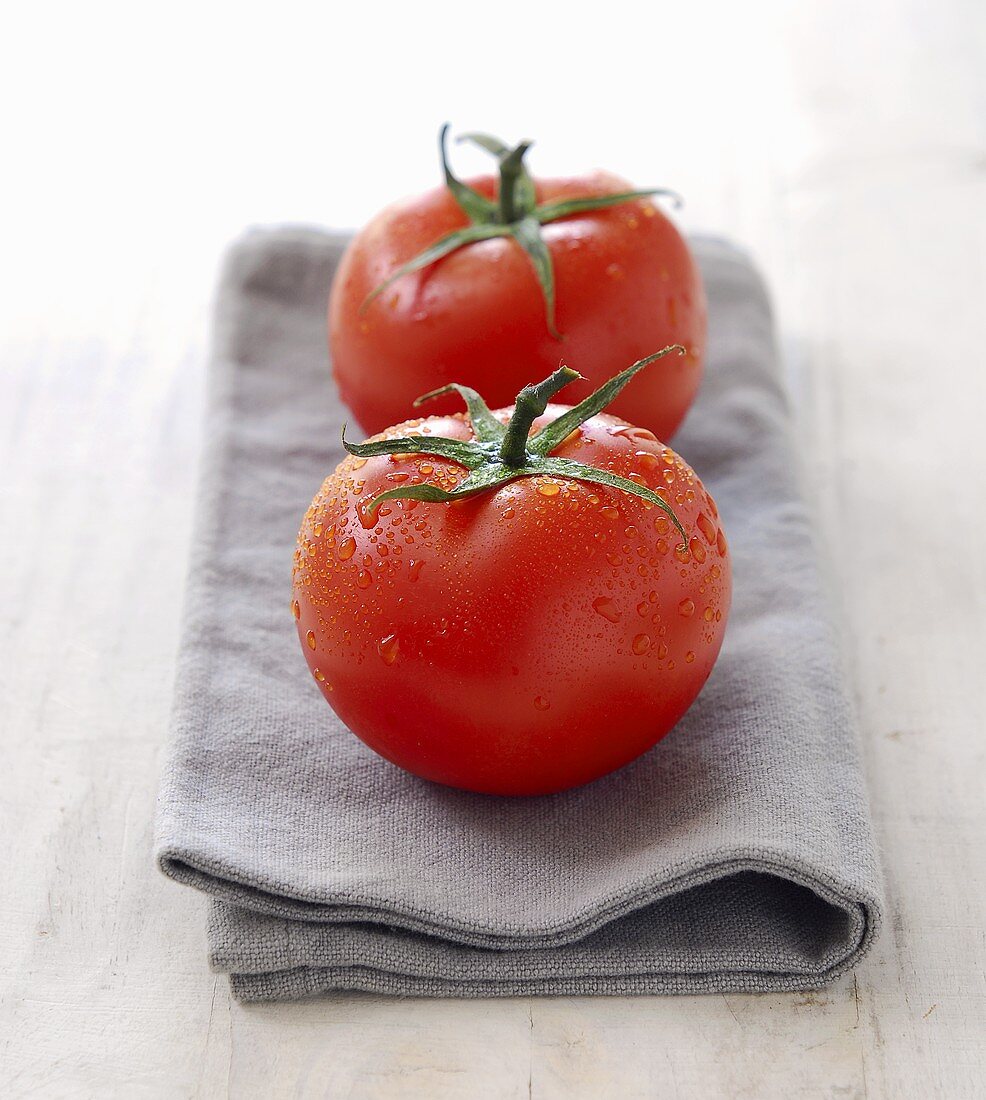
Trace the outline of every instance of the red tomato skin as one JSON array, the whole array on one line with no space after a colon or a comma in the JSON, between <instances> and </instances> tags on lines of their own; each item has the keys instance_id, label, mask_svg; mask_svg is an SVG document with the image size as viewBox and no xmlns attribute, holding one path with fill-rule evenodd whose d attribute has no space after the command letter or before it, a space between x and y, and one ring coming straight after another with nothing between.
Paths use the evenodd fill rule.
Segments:
<instances>
[{"instance_id":1,"label":"red tomato skin","mask_svg":"<svg viewBox=\"0 0 986 1100\"><path fill-rule=\"evenodd\" d=\"M541 477L519 479L489 493L449 505L390 500L365 527L360 506L393 485L425 481L451 486L463 476L461 468L433 457L408 455L344 461L323 485L304 518L296 551L292 605L304 654L323 695L349 729L383 757L425 779L473 791L505 795L547 794L584 784L633 760L667 734L694 700L713 667L722 642L731 598L730 558L713 501L689 467L649 433L602 414L585 424L554 453L639 479L667 494L689 534L692 550L679 559L680 537L659 508L615 489ZM469 424L457 415L399 424L384 435L428 428L435 434L471 439ZM543 422L564 408L551 405Z\"/></svg>"},{"instance_id":2,"label":"red tomato skin","mask_svg":"<svg viewBox=\"0 0 986 1100\"><path fill-rule=\"evenodd\" d=\"M501 238L466 246L425 269L401 278L364 309L365 298L400 266L467 220L445 187L386 208L354 238L340 264L329 299L329 333L334 375L342 397L367 432L378 432L402 419L416 397L454 381L478 389L492 406L511 404L522 386L548 375L563 359L587 378L566 390L566 398L576 403L627 365L672 343L686 347L685 356L668 356L637 377L611 405L609 410L669 440L683 419L700 386L706 334L706 300L700 276L688 246L671 221L648 199L554 221L543 228L555 270L558 340L548 333L543 298L528 257L514 241ZM610 174L596 173L578 178L542 180L537 183L538 201L611 194L631 186ZM492 176L469 181L486 196L495 194ZM449 397L428 411L452 412L459 406Z\"/></svg>"}]
</instances>

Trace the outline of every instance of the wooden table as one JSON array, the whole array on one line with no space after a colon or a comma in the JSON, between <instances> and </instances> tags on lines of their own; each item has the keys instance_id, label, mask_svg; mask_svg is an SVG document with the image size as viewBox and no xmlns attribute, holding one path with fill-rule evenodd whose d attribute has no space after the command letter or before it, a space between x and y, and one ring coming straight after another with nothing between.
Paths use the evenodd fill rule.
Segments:
<instances>
[{"instance_id":1,"label":"wooden table","mask_svg":"<svg viewBox=\"0 0 986 1100\"><path fill-rule=\"evenodd\" d=\"M419 7L314 17L288 4L254 23L241 9L177 7L156 23L143 5L25 9L4 70L18 174L9 174L0 302L0 595L3 887L0 897L0 1089L4 1096L475 1097L967 1097L986 1091L984 716L986 697L986 428L986 18L975 0L808 6L718 2L686 12L608 7L599 27L528 5L498 5L481 34L462 18L431 28ZM241 1007L205 965L204 899L163 880L150 861L155 793L165 742L198 451L209 290L223 242L248 221L296 218L356 225L392 195L432 183L432 131L451 108L456 122L539 136L535 168L573 170L598 161L687 194L686 225L719 230L747 244L771 279L797 413L799 442L856 698L889 899L888 922L875 954L835 987L815 995L447 1002L347 996L300 1004ZM505 78L491 73L529 32L537 51L513 53Z\"/></svg>"}]
</instances>

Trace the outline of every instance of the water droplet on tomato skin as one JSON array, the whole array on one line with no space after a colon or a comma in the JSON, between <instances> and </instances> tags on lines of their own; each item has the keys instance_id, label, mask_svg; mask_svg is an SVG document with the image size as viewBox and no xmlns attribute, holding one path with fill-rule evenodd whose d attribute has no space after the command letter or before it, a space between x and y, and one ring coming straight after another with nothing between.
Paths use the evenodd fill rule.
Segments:
<instances>
[{"instance_id":1,"label":"water droplet on tomato skin","mask_svg":"<svg viewBox=\"0 0 986 1100\"><path fill-rule=\"evenodd\" d=\"M313 651L316 647L316 637L314 631L309 630L306 635L306 639L308 647Z\"/></svg>"},{"instance_id":2,"label":"water droplet on tomato skin","mask_svg":"<svg viewBox=\"0 0 986 1100\"><path fill-rule=\"evenodd\" d=\"M313 677L320 683L324 683L325 679L324 675L318 667L312 670Z\"/></svg>"},{"instance_id":3,"label":"water droplet on tomato skin","mask_svg":"<svg viewBox=\"0 0 986 1100\"><path fill-rule=\"evenodd\" d=\"M718 552L721 557L725 557L727 553L728 547L725 537L721 529L718 529L716 536L716 543Z\"/></svg>"},{"instance_id":4,"label":"water droplet on tomato skin","mask_svg":"<svg viewBox=\"0 0 986 1100\"><path fill-rule=\"evenodd\" d=\"M369 587L372 582L372 575L365 569L361 569L357 577L357 586L361 589L365 589Z\"/></svg>"},{"instance_id":5,"label":"water droplet on tomato skin","mask_svg":"<svg viewBox=\"0 0 986 1100\"><path fill-rule=\"evenodd\" d=\"M538 709L544 711L550 709L550 703L544 696L539 695L534 698L534 706Z\"/></svg>"},{"instance_id":6,"label":"water droplet on tomato skin","mask_svg":"<svg viewBox=\"0 0 986 1100\"><path fill-rule=\"evenodd\" d=\"M667 657L669 650L667 644L661 641L658 646L657 651L657 655L658 659L662 660Z\"/></svg>"},{"instance_id":7,"label":"water droplet on tomato skin","mask_svg":"<svg viewBox=\"0 0 986 1100\"><path fill-rule=\"evenodd\" d=\"M687 651L685 658L686 663L690 663L694 662L695 658L695 653L691 651Z\"/></svg>"},{"instance_id":8,"label":"water droplet on tomato skin","mask_svg":"<svg viewBox=\"0 0 986 1100\"><path fill-rule=\"evenodd\" d=\"M413 582L418 580L419 577L424 564L423 560L411 560L408 569L408 579Z\"/></svg>"},{"instance_id":9,"label":"water droplet on tomato skin","mask_svg":"<svg viewBox=\"0 0 986 1100\"><path fill-rule=\"evenodd\" d=\"M621 615L616 605L612 599L608 597L600 597L593 601L592 607L598 614L612 623L616 623L620 621Z\"/></svg>"},{"instance_id":10,"label":"water droplet on tomato skin","mask_svg":"<svg viewBox=\"0 0 986 1100\"><path fill-rule=\"evenodd\" d=\"M547 482L538 485L536 491L541 495L545 497L552 497L557 496L560 492L560 486L554 482Z\"/></svg>"},{"instance_id":11,"label":"water droplet on tomato skin","mask_svg":"<svg viewBox=\"0 0 986 1100\"><path fill-rule=\"evenodd\" d=\"M352 557L356 549L356 543L354 538L350 536L341 542L337 549L337 557L341 560L347 560Z\"/></svg>"},{"instance_id":12,"label":"water droplet on tomato skin","mask_svg":"<svg viewBox=\"0 0 986 1100\"><path fill-rule=\"evenodd\" d=\"M717 529L713 521L703 512L699 514L696 523L709 545L715 544L716 540Z\"/></svg>"},{"instance_id":13,"label":"water droplet on tomato skin","mask_svg":"<svg viewBox=\"0 0 986 1100\"><path fill-rule=\"evenodd\" d=\"M300 619L300 606L299 601L295 599L291 603L291 608L292 614L295 619L296 620Z\"/></svg>"},{"instance_id":14,"label":"water droplet on tomato skin","mask_svg":"<svg viewBox=\"0 0 986 1100\"><path fill-rule=\"evenodd\" d=\"M651 640L648 634L642 633L635 636L632 643L632 649L634 654L640 656L647 652L651 646Z\"/></svg>"},{"instance_id":15,"label":"water droplet on tomato skin","mask_svg":"<svg viewBox=\"0 0 986 1100\"><path fill-rule=\"evenodd\" d=\"M706 559L706 551L700 540L694 536L689 541L688 548L695 561L702 564Z\"/></svg>"},{"instance_id":16,"label":"water droplet on tomato skin","mask_svg":"<svg viewBox=\"0 0 986 1100\"><path fill-rule=\"evenodd\" d=\"M392 634L386 636L377 643L377 651L386 666L390 666L394 664L399 652L399 640L396 635Z\"/></svg>"},{"instance_id":17,"label":"water droplet on tomato skin","mask_svg":"<svg viewBox=\"0 0 986 1100\"><path fill-rule=\"evenodd\" d=\"M703 617L707 623L713 621L714 615L712 607L706 607L704 611Z\"/></svg>"},{"instance_id":18,"label":"water droplet on tomato skin","mask_svg":"<svg viewBox=\"0 0 986 1100\"><path fill-rule=\"evenodd\" d=\"M678 608L679 614L683 617L690 617L694 614L695 608L695 602L689 598L686 598L679 603Z\"/></svg>"},{"instance_id":19,"label":"water droplet on tomato skin","mask_svg":"<svg viewBox=\"0 0 986 1100\"><path fill-rule=\"evenodd\" d=\"M652 470L658 467L658 459L654 452L639 450L634 453L639 465L646 470Z\"/></svg>"},{"instance_id":20,"label":"water droplet on tomato skin","mask_svg":"<svg viewBox=\"0 0 986 1100\"><path fill-rule=\"evenodd\" d=\"M619 518L619 513L617 509L611 506L607 506L600 509L600 514L610 520L615 520Z\"/></svg>"}]
</instances>

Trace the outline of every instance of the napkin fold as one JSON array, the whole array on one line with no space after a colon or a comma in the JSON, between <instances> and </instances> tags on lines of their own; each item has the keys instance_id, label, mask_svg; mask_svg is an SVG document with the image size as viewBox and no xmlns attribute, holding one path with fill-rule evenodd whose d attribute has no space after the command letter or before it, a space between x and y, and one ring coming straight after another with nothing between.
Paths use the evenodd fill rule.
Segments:
<instances>
[{"instance_id":1,"label":"napkin fold","mask_svg":"<svg viewBox=\"0 0 986 1100\"><path fill-rule=\"evenodd\" d=\"M451 790L414 778L377 757L341 725L308 675L289 609L291 555L300 518L325 475L341 460L342 409L329 376L325 326L326 293L347 238L304 228L252 231L228 255L216 305L205 450L173 713L173 742L159 798L156 857L163 872L212 896L208 933L211 965L230 976L234 994L245 1001L293 998L341 989L433 996L627 994L808 989L830 982L860 960L880 925L881 889L856 741L836 644L817 570L808 515L798 489L788 410L776 364L770 308L762 282L742 253L720 240L693 239L710 303L709 361L700 397L674 442L716 497L733 554L734 604L720 660L699 699L668 737L635 763L584 788L549 797L506 799Z\"/></svg>"}]
</instances>

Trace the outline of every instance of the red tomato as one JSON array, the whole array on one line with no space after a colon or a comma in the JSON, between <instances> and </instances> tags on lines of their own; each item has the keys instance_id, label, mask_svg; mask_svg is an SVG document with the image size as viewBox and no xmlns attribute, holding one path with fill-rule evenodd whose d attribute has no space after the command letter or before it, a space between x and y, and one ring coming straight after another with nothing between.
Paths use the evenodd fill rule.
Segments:
<instances>
[{"instance_id":1,"label":"red tomato","mask_svg":"<svg viewBox=\"0 0 986 1100\"><path fill-rule=\"evenodd\" d=\"M329 301L329 326L334 375L343 399L366 431L375 433L402 419L414 397L455 380L479 390L493 405L508 405L523 385L552 371L562 357L577 364L594 387L655 348L676 342L687 348L687 356L666 359L618 398L611 409L667 440L679 426L698 390L702 373L706 326L706 303L700 276L687 244L667 216L647 198L575 214L543 225L541 234L554 271L555 317L560 339L550 333L544 295L530 257L511 235L466 244L425 268L400 277L367 305L368 297L405 264L447 234L471 224L451 191L446 186L388 207L355 237L339 266ZM537 203L612 195L628 191L627 183L604 172L573 178L534 181ZM467 185L490 200L501 190L492 176ZM572 387L575 401L590 393L589 381ZM450 398L436 411L451 412L456 406Z\"/></svg>"},{"instance_id":2,"label":"red tomato","mask_svg":"<svg viewBox=\"0 0 986 1100\"><path fill-rule=\"evenodd\" d=\"M293 612L312 676L343 723L380 755L420 777L469 790L517 796L555 792L601 777L649 749L673 727L695 698L713 667L722 641L731 595L730 559L715 504L692 469L650 432L601 413L588 419L550 453L647 486L672 506L688 537L686 546L663 508L622 490L551 475L522 476L465 499L442 503L405 499L386 500L371 517L366 505L382 493L427 484L449 491L462 484L467 471L456 462L420 452L348 458L327 478L304 517L295 554ZM423 436L473 440L471 421L460 414L405 422L377 437ZM567 406L550 405L533 427L553 422ZM494 414L503 423L513 410Z\"/></svg>"}]
</instances>

